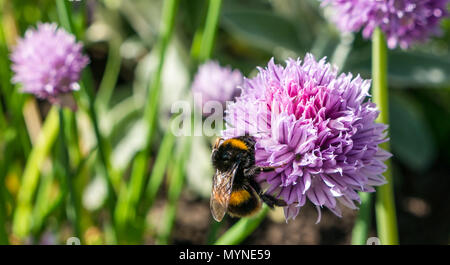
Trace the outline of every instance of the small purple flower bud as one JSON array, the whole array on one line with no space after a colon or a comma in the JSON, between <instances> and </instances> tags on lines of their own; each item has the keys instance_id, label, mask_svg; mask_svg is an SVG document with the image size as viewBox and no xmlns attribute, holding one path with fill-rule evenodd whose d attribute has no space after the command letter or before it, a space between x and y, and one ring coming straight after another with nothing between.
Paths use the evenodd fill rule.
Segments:
<instances>
[{"instance_id":1,"label":"small purple flower bud","mask_svg":"<svg viewBox=\"0 0 450 265\"><path fill-rule=\"evenodd\" d=\"M388 47L392 49L399 46L403 49L406 49L415 42L423 42L432 36L440 34L439 22L445 17L448 16L447 7L449 0L322 0L324 6L329 5L335 8L335 12L334 21L340 29L345 32L355 32L362 29L362 33L365 38L370 38L375 28L378 27L383 31L386 36Z\"/></svg>"},{"instance_id":2,"label":"small purple flower bud","mask_svg":"<svg viewBox=\"0 0 450 265\"><path fill-rule=\"evenodd\" d=\"M192 84L192 90L194 97L194 102L199 109L201 109L203 114L207 114L208 110L206 110L205 105L209 102L215 102L222 105L223 109L226 107L226 102L231 101L241 93L239 87L242 83L243 77L239 70L233 70L229 67L223 67L214 61L209 61L200 66Z\"/></svg>"},{"instance_id":3,"label":"small purple flower bud","mask_svg":"<svg viewBox=\"0 0 450 265\"><path fill-rule=\"evenodd\" d=\"M45 24L38 24L37 29L28 29L25 34L24 38L20 39L11 56L12 63L12 69L15 73L12 81L15 83L21 83L23 92L31 93L39 98L46 99L53 103L59 103L63 102L62 98L67 98L67 93L78 90L80 87L78 83L82 70L89 62L89 58L82 54L83 45L76 41L75 37L59 27L55 24L43 23Z\"/></svg>"}]
</instances>

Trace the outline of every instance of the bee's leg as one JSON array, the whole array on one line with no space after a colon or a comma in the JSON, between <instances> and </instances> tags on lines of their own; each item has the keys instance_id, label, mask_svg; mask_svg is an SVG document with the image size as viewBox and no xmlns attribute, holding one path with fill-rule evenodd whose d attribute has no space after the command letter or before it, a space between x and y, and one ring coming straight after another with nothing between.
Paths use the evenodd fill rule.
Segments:
<instances>
[{"instance_id":1,"label":"bee's leg","mask_svg":"<svg viewBox=\"0 0 450 265\"><path fill-rule=\"evenodd\" d=\"M278 199L271 195L265 194L261 194L260 196L261 198L269 207L274 208L274 206L282 207L287 206L287 204L284 200Z\"/></svg>"},{"instance_id":2,"label":"bee's leg","mask_svg":"<svg viewBox=\"0 0 450 265\"><path fill-rule=\"evenodd\" d=\"M249 181L250 186L255 190L263 201L265 203L271 208L272 208L273 210L274 206L279 206L279 207L288 205L286 203L286 202L280 199L278 199L271 195L263 193L263 192L260 185L252 178L250 178Z\"/></svg>"},{"instance_id":3,"label":"bee's leg","mask_svg":"<svg viewBox=\"0 0 450 265\"><path fill-rule=\"evenodd\" d=\"M270 172L281 166L254 166L244 170L244 175L247 177L251 177L262 172Z\"/></svg>"}]
</instances>

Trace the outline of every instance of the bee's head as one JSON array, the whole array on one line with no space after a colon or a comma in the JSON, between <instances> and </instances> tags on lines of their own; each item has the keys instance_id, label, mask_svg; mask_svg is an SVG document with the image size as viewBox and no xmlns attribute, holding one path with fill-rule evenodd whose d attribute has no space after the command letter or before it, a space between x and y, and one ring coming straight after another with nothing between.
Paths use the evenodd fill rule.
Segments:
<instances>
[{"instance_id":1,"label":"bee's head","mask_svg":"<svg viewBox=\"0 0 450 265\"><path fill-rule=\"evenodd\" d=\"M239 161L239 157L240 157L238 150L231 145L229 144L222 144L224 140L218 140L215 145L213 149L211 157L213 165L215 168L221 171L226 171L230 169L233 165Z\"/></svg>"}]
</instances>

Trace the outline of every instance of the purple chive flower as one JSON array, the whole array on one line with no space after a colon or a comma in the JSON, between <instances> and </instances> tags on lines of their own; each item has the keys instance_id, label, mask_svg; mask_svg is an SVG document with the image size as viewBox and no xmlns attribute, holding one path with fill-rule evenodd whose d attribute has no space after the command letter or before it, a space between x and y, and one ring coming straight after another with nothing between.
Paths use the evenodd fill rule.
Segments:
<instances>
[{"instance_id":1,"label":"purple chive flower","mask_svg":"<svg viewBox=\"0 0 450 265\"><path fill-rule=\"evenodd\" d=\"M450 0L322 0L324 5L329 5L334 7L336 12L334 20L340 30L347 32L356 32L363 28L363 37L370 38L375 28L378 27L383 31L387 39L388 47L392 49L398 45L403 49L407 49L411 44L417 41L421 42L426 41L429 37L440 33L439 23L441 19L448 15L446 6Z\"/></svg>"},{"instance_id":2,"label":"purple chive flower","mask_svg":"<svg viewBox=\"0 0 450 265\"><path fill-rule=\"evenodd\" d=\"M379 113L374 103L366 101L371 81L362 79L359 75L354 78L351 74L337 74L338 69L325 62L325 58L317 62L311 54L307 54L303 61L288 59L285 67L276 64L271 60L265 69L260 68L257 76L252 79L246 79L243 84L242 93L226 110L227 129L223 131L224 138L235 137L248 133L256 138L256 164L266 166L280 166L275 172L262 173L258 175L256 180L271 194L285 200L288 205L284 210L286 219L295 218L307 200L317 206L320 222L320 208L324 206L340 217L342 215L338 203L356 210L354 201L361 202L357 191L374 192L373 186L384 185L385 180L382 174L386 169L383 161L390 157L390 154L377 146L386 140L386 125L374 122Z\"/></svg>"},{"instance_id":3,"label":"purple chive flower","mask_svg":"<svg viewBox=\"0 0 450 265\"><path fill-rule=\"evenodd\" d=\"M218 102L224 109L227 101L231 101L240 94L239 86L242 84L243 76L239 70L233 70L229 67L223 67L214 61L209 61L200 66L192 84L192 91L194 95L194 102L198 108L202 110L203 113L208 113L207 106L204 108L206 103L211 102Z\"/></svg>"},{"instance_id":4,"label":"purple chive flower","mask_svg":"<svg viewBox=\"0 0 450 265\"><path fill-rule=\"evenodd\" d=\"M11 56L11 59L13 63L12 68L15 74L12 80L15 83L21 83L23 87L23 91L27 93L31 93L40 98L47 99L53 102L59 102L64 96L64 94L79 89L78 83L82 69L89 63L89 58L82 54L82 44L76 41L75 37L59 27L55 24L45 23L43 24L38 24L37 29L27 29L24 39L20 39Z\"/></svg>"}]
</instances>

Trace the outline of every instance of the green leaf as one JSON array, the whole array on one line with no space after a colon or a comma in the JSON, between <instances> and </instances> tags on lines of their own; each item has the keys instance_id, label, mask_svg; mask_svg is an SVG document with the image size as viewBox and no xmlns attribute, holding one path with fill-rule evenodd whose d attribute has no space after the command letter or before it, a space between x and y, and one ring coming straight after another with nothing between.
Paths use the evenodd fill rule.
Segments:
<instances>
[{"instance_id":1,"label":"green leaf","mask_svg":"<svg viewBox=\"0 0 450 265\"><path fill-rule=\"evenodd\" d=\"M212 181L212 177L214 173L211 162L211 145L213 140L205 137L192 137L192 148L190 156L188 159L186 168L187 180L187 186L198 194L198 195L209 199L211 192Z\"/></svg>"},{"instance_id":2,"label":"green leaf","mask_svg":"<svg viewBox=\"0 0 450 265\"><path fill-rule=\"evenodd\" d=\"M407 166L413 170L421 171L422 172L428 169L435 157L436 153L436 148L432 134L420 108L419 109L412 98L406 96L406 95L394 93L391 98L390 106L391 122L389 131L391 135L391 145L393 150L394 156L401 160Z\"/></svg>"},{"instance_id":3,"label":"green leaf","mask_svg":"<svg viewBox=\"0 0 450 265\"><path fill-rule=\"evenodd\" d=\"M450 58L444 56L444 57L429 53L407 52L409 53L401 52L392 52L389 56L389 66L390 70L389 71L393 78L392 81L400 83L406 86L422 86L429 87L448 86L450 83Z\"/></svg>"},{"instance_id":4,"label":"green leaf","mask_svg":"<svg viewBox=\"0 0 450 265\"><path fill-rule=\"evenodd\" d=\"M39 182L40 170L56 139L60 128L59 123L58 109L54 106L49 112L47 116L41 131L40 131L39 136L28 157L24 172L22 177L22 181L18 196L17 205L14 213L13 222L13 233L20 238L24 238L29 234L32 223L31 216L33 199Z\"/></svg>"},{"instance_id":5,"label":"green leaf","mask_svg":"<svg viewBox=\"0 0 450 265\"><path fill-rule=\"evenodd\" d=\"M388 68L389 82L391 87L404 88L442 87L450 85L450 58L447 56L441 56L430 53L401 51L388 51ZM371 62L370 54L359 51L352 54L347 65L349 68L344 70L356 73L366 76L370 76Z\"/></svg>"},{"instance_id":6,"label":"green leaf","mask_svg":"<svg viewBox=\"0 0 450 265\"><path fill-rule=\"evenodd\" d=\"M237 222L222 235L215 243L215 245L235 245L239 244L247 238L260 224L264 219L267 214L269 209L267 205L264 204L263 208L256 216L250 217L242 218Z\"/></svg>"},{"instance_id":7,"label":"green leaf","mask_svg":"<svg viewBox=\"0 0 450 265\"><path fill-rule=\"evenodd\" d=\"M267 11L237 10L223 11L222 21L224 27L238 38L246 40L256 47L270 51L274 48L280 46L297 52L301 48L297 30L293 23L287 19L276 14Z\"/></svg>"}]
</instances>

